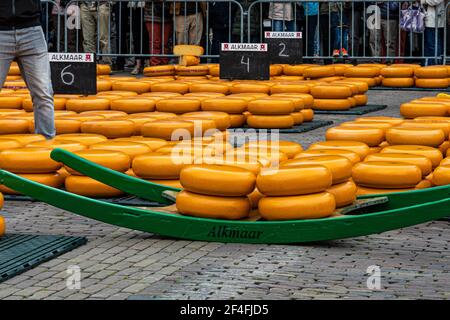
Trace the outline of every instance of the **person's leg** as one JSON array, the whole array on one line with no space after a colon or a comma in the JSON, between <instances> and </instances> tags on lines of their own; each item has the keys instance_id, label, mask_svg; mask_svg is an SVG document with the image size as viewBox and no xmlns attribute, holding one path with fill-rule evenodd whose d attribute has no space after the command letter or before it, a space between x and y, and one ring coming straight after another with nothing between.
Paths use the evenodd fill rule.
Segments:
<instances>
[{"instance_id":1,"label":"person's leg","mask_svg":"<svg viewBox=\"0 0 450 320\"><path fill-rule=\"evenodd\" d=\"M427 57L434 57L435 55L435 28L427 28L426 26L424 33L424 56ZM425 59L425 65L434 65L435 63L434 59L427 59L429 58Z\"/></svg>"},{"instance_id":2,"label":"person's leg","mask_svg":"<svg viewBox=\"0 0 450 320\"><path fill-rule=\"evenodd\" d=\"M389 56L395 56L396 49L396 45L398 38L398 21L394 20L386 20L382 19L381 22L382 20L383 35L386 43L386 55Z\"/></svg>"},{"instance_id":3,"label":"person's leg","mask_svg":"<svg viewBox=\"0 0 450 320\"><path fill-rule=\"evenodd\" d=\"M200 45L202 39L203 29L203 17L202 13L198 13L193 15L188 16L189 24L189 44L196 45Z\"/></svg>"},{"instance_id":4,"label":"person's leg","mask_svg":"<svg viewBox=\"0 0 450 320\"><path fill-rule=\"evenodd\" d=\"M176 35L176 43L179 44L187 44L188 42L187 29L187 19L188 18L183 15L179 15L181 16L175 16L175 25L176 31L175 29Z\"/></svg>"},{"instance_id":5,"label":"person's leg","mask_svg":"<svg viewBox=\"0 0 450 320\"><path fill-rule=\"evenodd\" d=\"M103 54L110 54L109 41L109 27L110 9L108 4L103 4L98 7L98 26L99 36L98 34L100 45L100 49ZM102 59L104 63L111 65L112 61L110 56L104 56Z\"/></svg>"},{"instance_id":6,"label":"person's leg","mask_svg":"<svg viewBox=\"0 0 450 320\"><path fill-rule=\"evenodd\" d=\"M83 48L84 52L89 53L95 53L96 51L95 41L96 29L96 20L94 14L88 8L85 4L81 4L80 9L81 24L83 37Z\"/></svg>"},{"instance_id":7,"label":"person's leg","mask_svg":"<svg viewBox=\"0 0 450 320\"><path fill-rule=\"evenodd\" d=\"M35 129L35 133L40 134L51 140L55 135L53 92L51 78L50 66L46 44L42 28L38 27L34 27L16 31L17 50L16 55L21 72L29 90L32 98L34 113Z\"/></svg>"},{"instance_id":8,"label":"person's leg","mask_svg":"<svg viewBox=\"0 0 450 320\"><path fill-rule=\"evenodd\" d=\"M283 21L281 20L272 20L273 27L272 25L272 27L273 31L278 32L284 31L283 28Z\"/></svg>"},{"instance_id":9,"label":"person's leg","mask_svg":"<svg viewBox=\"0 0 450 320\"><path fill-rule=\"evenodd\" d=\"M329 39L330 40L329 34L330 34L329 14L321 14L320 17L320 22L318 26L319 30L319 40L318 40L322 48L322 55L325 56L331 56L330 47Z\"/></svg>"},{"instance_id":10,"label":"person's leg","mask_svg":"<svg viewBox=\"0 0 450 320\"><path fill-rule=\"evenodd\" d=\"M439 60L437 63L441 64L442 62L442 57L444 53L443 47L444 37L444 28L438 28L438 43L437 41L438 49Z\"/></svg>"},{"instance_id":11,"label":"person's leg","mask_svg":"<svg viewBox=\"0 0 450 320\"><path fill-rule=\"evenodd\" d=\"M381 53L380 52L381 31L378 29L369 29L369 44L371 51L372 56L379 57Z\"/></svg>"},{"instance_id":12,"label":"person's leg","mask_svg":"<svg viewBox=\"0 0 450 320\"><path fill-rule=\"evenodd\" d=\"M169 47L169 41L172 34L173 25L170 21L168 22L164 22L164 24L161 24L161 29L164 27L164 30L160 30L162 34L162 45L160 51L165 54L170 54L172 50ZM168 58L161 58L161 62L162 64L166 64L170 61L169 60Z\"/></svg>"},{"instance_id":13,"label":"person's leg","mask_svg":"<svg viewBox=\"0 0 450 320\"><path fill-rule=\"evenodd\" d=\"M14 35L13 31L0 31L0 43L2 44L0 47L0 90L2 88L9 71L12 60L13 61L15 54L15 50Z\"/></svg>"},{"instance_id":14,"label":"person's leg","mask_svg":"<svg viewBox=\"0 0 450 320\"><path fill-rule=\"evenodd\" d=\"M339 56L339 52L342 46L341 43L341 38L342 40L341 33L342 28L341 26L341 22L339 18L339 13L332 12L331 15L331 31L330 35L332 38L332 42L331 40L332 47L331 47L333 54L334 57L336 53L336 49L338 51L337 53Z\"/></svg>"},{"instance_id":15,"label":"person's leg","mask_svg":"<svg viewBox=\"0 0 450 320\"><path fill-rule=\"evenodd\" d=\"M147 22L146 24L149 36L149 48L150 48L149 52L152 54L160 54L161 52L161 23L159 22ZM150 64L151 66L155 66L161 64L161 60L160 57L154 56L150 58Z\"/></svg>"}]
</instances>

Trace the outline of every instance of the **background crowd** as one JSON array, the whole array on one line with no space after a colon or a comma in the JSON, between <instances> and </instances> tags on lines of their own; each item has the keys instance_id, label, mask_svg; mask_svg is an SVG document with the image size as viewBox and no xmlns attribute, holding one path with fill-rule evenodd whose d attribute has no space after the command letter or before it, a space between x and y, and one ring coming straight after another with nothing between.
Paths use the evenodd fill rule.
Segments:
<instances>
[{"instance_id":1,"label":"background crowd","mask_svg":"<svg viewBox=\"0 0 450 320\"><path fill-rule=\"evenodd\" d=\"M95 1L53 0L57 6L51 2L43 2L43 12L42 23L52 51L85 52L99 52L103 63L111 64L115 70L122 70L127 67L133 68L132 74L140 73L145 65L157 65L170 63L170 54L174 44L193 44L205 46L209 55L218 55L221 42L241 42L241 29L243 29L243 42L263 42L263 32L268 30L279 31L303 31L304 55L313 59L319 57L326 63L337 57L386 57L379 60L387 62L403 62L407 56L409 62L420 62L428 65L441 63L441 59L419 59L418 57L441 57L444 53L444 30L448 22L446 5L449 0L431 0L388 2L371 2L349 1L332 2L322 1L281 3L277 2L252 4L256 0L238 0L246 14L241 27L241 10L233 2L192 2L167 0L139 1L113 1L103 0ZM145 57L151 53L151 58Z\"/></svg>"}]
</instances>

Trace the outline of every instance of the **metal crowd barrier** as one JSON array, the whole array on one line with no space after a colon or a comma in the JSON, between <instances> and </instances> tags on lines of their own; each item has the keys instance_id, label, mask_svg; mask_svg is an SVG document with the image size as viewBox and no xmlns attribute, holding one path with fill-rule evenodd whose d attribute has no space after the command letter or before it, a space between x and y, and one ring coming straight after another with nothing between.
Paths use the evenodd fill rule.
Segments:
<instances>
[{"instance_id":1,"label":"metal crowd barrier","mask_svg":"<svg viewBox=\"0 0 450 320\"><path fill-rule=\"evenodd\" d=\"M404 62L422 62L426 64L445 63L447 59L447 17L449 4L444 0L435 8L441 24L413 32L404 30L400 26L403 14L419 5L417 1L367 0L350 1L340 0L314 1L298 0L179 0L41 0L43 8L43 27L52 51L69 52L95 51L100 57L108 62L111 58L124 59L129 57L163 59L173 58L171 47L180 43L199 44L205 48L205 58L218 58L220 42L264 42L264 31L303 31L303 57L307 60L332 60L334 49L339 50L339 55L333 58L344 58L342 48L346 49L349 59L360 61ZM424 12L433 8L425 7Z\"/></svg>"}]
</instances>

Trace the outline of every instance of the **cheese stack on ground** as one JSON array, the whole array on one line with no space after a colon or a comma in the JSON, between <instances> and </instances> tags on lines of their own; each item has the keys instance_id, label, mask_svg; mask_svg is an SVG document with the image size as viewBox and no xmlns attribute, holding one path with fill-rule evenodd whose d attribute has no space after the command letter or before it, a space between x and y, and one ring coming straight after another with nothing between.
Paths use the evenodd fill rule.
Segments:
<instances>
[{"instance_id":1,"label":"cheese stack on ground","mask_svg":"<svg viewBox=\"0 0 450 320\"><path fill-rule=\"evenodd\" d=\"M448 95L441 93L434 97L424 97L419 99L415 99L409 102L400 105L400 112L403 117L407 119L413 119L419 117L446 117L450 115L450 100Z\"/></svg>"},{"instance_id":2,"label":"cheese stack on ground","mask_svg":"<svg viewBox=\"0 0 450 320\"><path fill-rule=\"evenodd\" d=\"M447 66L441 66L435 65L437 66L431 66L416 68L415 71L415 76L416 78L415 83L416 87L423 88L447 88L449 85L448 77L449 79L449 72Z\"/></svg>"},{"instance_id":3,"label":"cheese stack on ground","mask_svg":"<svg viewBox=\"0 0 450 320\"><path fill-rule=\"evenodd\" d=\"M356 100L352 96L357 93L358 93L358 89L351 85L341 84L325 84L317 85L311 88L311 94L314 98L314 105L313 109L318 110L347 110L351 108L356 106Z\"/></svg>"},{"instance_id":4,"label":"cheese stack on ground","mask_svg":"<svg viewBox=\"0 0 450 320\"><path fill-rule=\"evenodd\" d=\"M296 111L294 101L277 97L273 98L258 99L248 102L248 110L249 114L247 118L247 125L252 128L265 129L290 128L294 126L295 123L294 118L291 114Z\"/></svg>"},{"instance_id":5,"label":"cheese stack on ground","mask_svg":"<svg viewBox=\"0 0 450 320\"><path fill-rule=\"evenodd\" d=\"M414 81L414 73L415 67L407 65L390 65L392 66L382 68L380 71L380 75L383 77L382 82L382 86L387 87L413 87L415 82Z\"/></svg>"},{"instance_id":6,"label":"cheese stack on ground","mask_svg":"<svg viewBox=\"0 0 450 320\"><path fill-rule=\"evenodd\" d=\"M369 87L372 87L381 84L380 73L380 69L386 65L370 64L363 64L354 67L350 67L345 70L344 75L346 80L352 80L363 81L367 83Z\"/></svg>"},{"instance_id":7,"label":"cheese stack on ground","mask_svg":"<svg viewBox=\"0 0 450 320\"><path fill-rule=\"evenodd\" d=\"M175 68L175 73L178 79L186 77L197 77L206 79L205 76L209 74L209 67L206 65L200 65L200 56L203 55L204 51L203 47L199 46L191 45L176 45L173 51L175 55L179 56L179 64Z\"/></svg>"},{"instance_id":8,"label":"cheese stack on ground","mask_svg":"<svg viewBox=\"0 0 450 320\"><path fill-rule=\"evenodd\" d=\"M247 107L248 103L246 99L232 98L232 99L224 97L218 97L216 98L208 99L201 101L201 107L202 111L224 112L229 114L230 120L230 128L236 128L244 126L246 122L246 118L243 113L247 111Z\"/></svg>"}]
</instances>

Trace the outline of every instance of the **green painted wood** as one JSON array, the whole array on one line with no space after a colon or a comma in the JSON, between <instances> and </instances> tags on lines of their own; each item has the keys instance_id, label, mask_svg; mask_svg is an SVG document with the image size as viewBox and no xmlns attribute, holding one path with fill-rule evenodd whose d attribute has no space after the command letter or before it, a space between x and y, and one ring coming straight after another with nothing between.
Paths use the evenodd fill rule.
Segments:
<instances>
[{"instance_id":1,"label":"green painted wood","mask_svg":"<svg viewBox=\"0 0 450 320\"><path fill-rule=\"evenodd\" d=\"M178 238L205 241L252 243L296 243L340 239L373 234L414 225L441 218L450 215L449 188L437 188L435 200L417 204L413 198L416 193L420 199L425 194L422 190L409 192L410 202L406 201L408 197L386 194L390 202L379 205L386 210L359 215L342 216L311 220L271 221L232 221L198 218L129 207L103 202L73 194L28 180L0 169L0 183L36 199L77 214L83 216L121 227ZM401 206L408 202L411 206Z\"/></svg>"},{"instance_id":2,"label":"green painted wood","mask_svg":"<svg viewBox=\"0 0 450 320\"><path fill-rule=\"evenodd\" d=\"M85 175L129 194L134 195L143 199L154 201L165 204L170 204L171 202L162 196L162 192L167 190L172 191L180 191L180 189L161 185L137 178L109 169L87 160L65 150L59 149L54 149L51 154L51 158L55 160L63 163L69 167Z\"/></svg>"}]
</instances>

